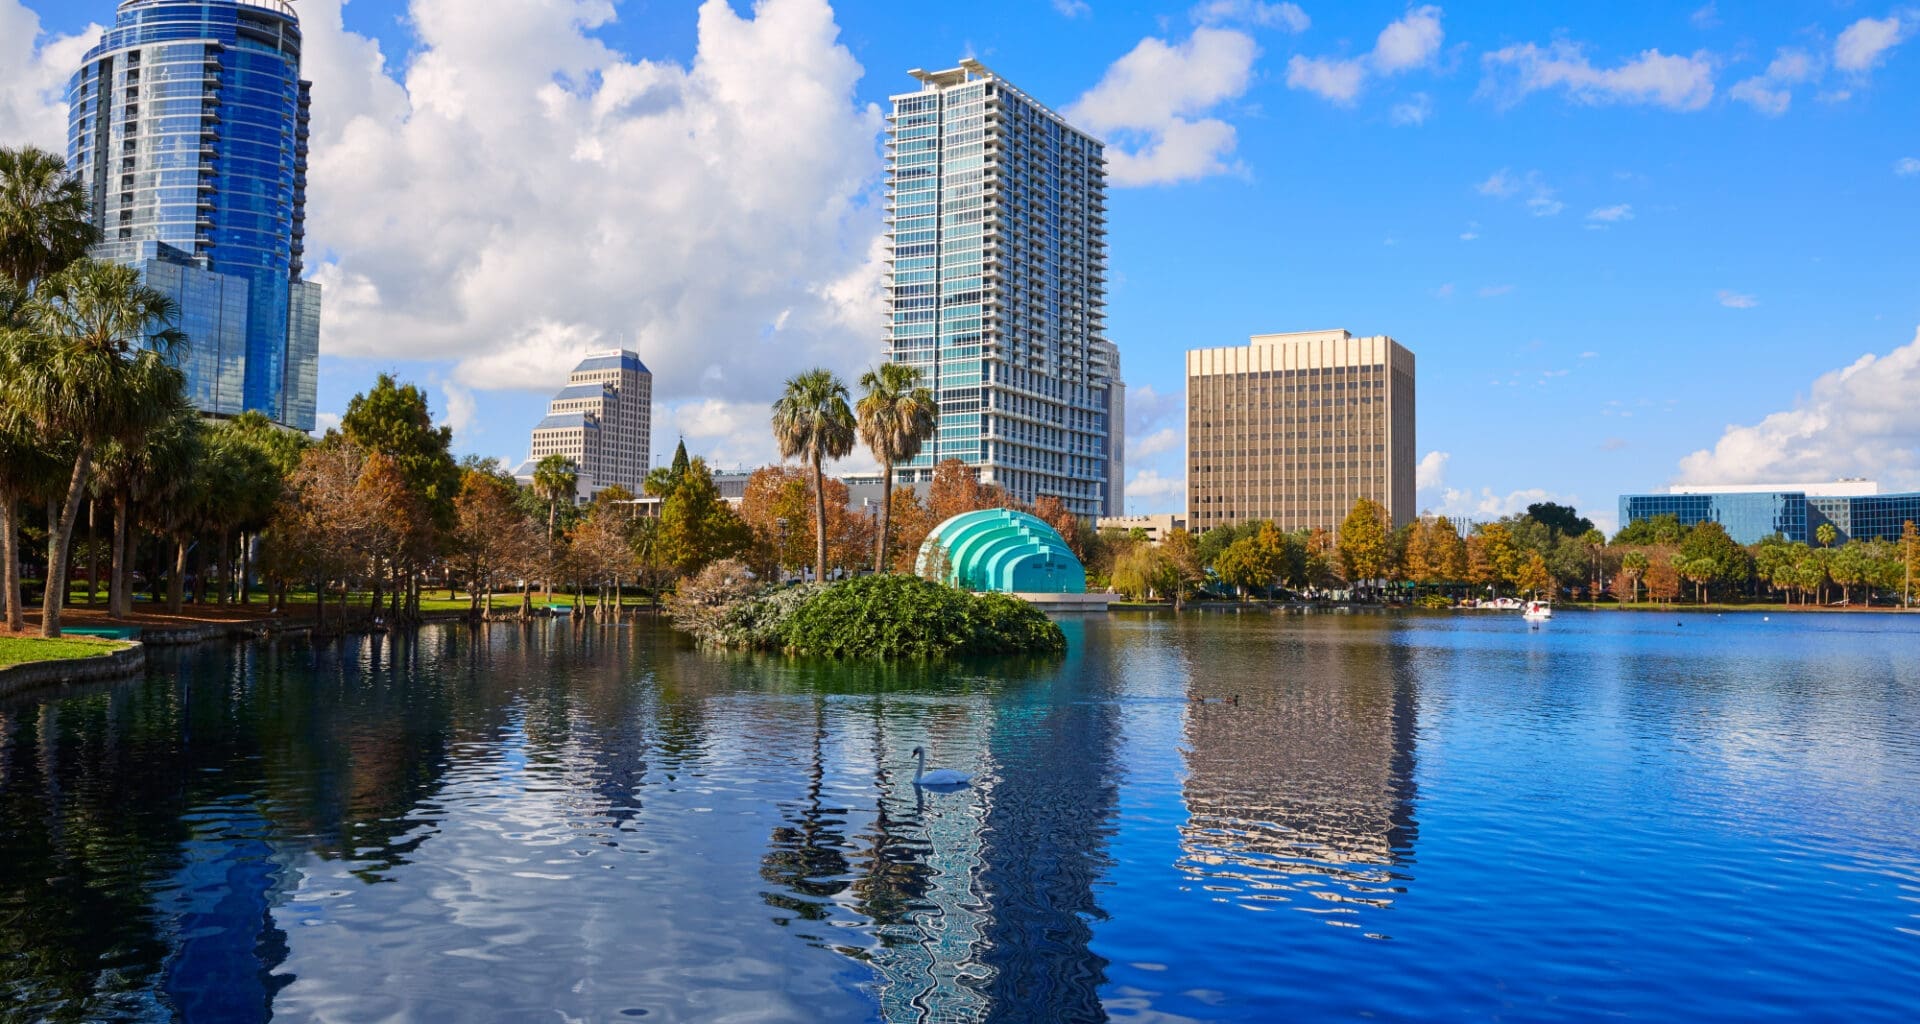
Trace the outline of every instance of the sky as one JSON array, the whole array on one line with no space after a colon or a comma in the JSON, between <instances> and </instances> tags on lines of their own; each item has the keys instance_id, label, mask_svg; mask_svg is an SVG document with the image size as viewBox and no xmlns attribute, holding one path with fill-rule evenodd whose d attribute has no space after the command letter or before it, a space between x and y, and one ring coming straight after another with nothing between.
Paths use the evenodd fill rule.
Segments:
<instances>
[{"instance_id":1,"label":"sky","mask_svg":"<svg viewBox=\"0 0 1920 1024\"><path fill-rule=\"evenodd\" d=\"M581 350L636 347L656 375L656 459L681 438L720 467L773 462L766 409L786 375L819 364L851 377L884 358L882 117L890 96L917 87L905 72L974 57L1108 142L1111 339L1121 348L1128 393L1128 512L1184 507L1184 351L1245 343L1250 334L1339 328L1394 337L1417 354L1421 509L1487 519L1544 499L1571 503L1612 529L1618 495L1683 482L1791 482L1859 476L1920 490L1920 7L1867 0L1651 5L1322 3L993 0L964 4L583 0L299 0L315 102L308 271L325 286L320 397L323 426L382 370L422 384L462 452L522 461L531 429ZM0 145L64 145L64 81L112 11L111 0L0 0Z\"/></svg>"}]
</instances>

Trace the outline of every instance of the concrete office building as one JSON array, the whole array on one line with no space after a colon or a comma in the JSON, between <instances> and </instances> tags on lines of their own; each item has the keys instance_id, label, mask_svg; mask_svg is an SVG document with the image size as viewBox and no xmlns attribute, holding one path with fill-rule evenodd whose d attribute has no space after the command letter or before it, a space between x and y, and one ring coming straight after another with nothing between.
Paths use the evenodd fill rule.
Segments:
<instances>
[{"instance_id":1,"label":"concrete office building","mask_svg":"<svg viewBox=\"0 0 1920 1024\"><path fill-rule=\"evenodd\" d=\"M1735 541L1752 545L1776 533L1793 542L1816 543L1820 525L1834 525L1839 544L1855 539L1899 540L1906 521L1920 522L1920 493L1881 494L1877 482L1856 479L1811 484L1677 485L1665 493L1627 494L1620 498L1620 521L1623 526L1671 514L1686 528L1707 521L1720 523Z\"/></svg>"},{"instance_id":2,"label":"concrete office building","mask_svg":"<svg viewBox=\"0 0 1920 1024\"><path fill-rule=\"evenodd\" d=\"M548 415L532 430L530 458L514 474L524 482L530 482L537 464L548 455L560 454L574 462L579 474L578 495L585 502L601 489L617 486L639 496L651 464L650 451L652 375L635 352L616 349L590 353L571 372L568 383L549 403Z\"/></svg>"},{"instance_id":3,"label":"concrete office building","mask_svg":"<svg viewBox=\"0 0 1920 1024\"><path fill-rule=\"evenodd\" d=\"M69 86L69 165L91 191L91 220L103 236L93 255L140 269L148 285L171 296L181 307L179 326L191 343L180 362L192 402L206 414L224 417L255 410L284 425L308 432L315 427L320 305L320 286L302 280L310 87L301 77L301 32L294 8L282 0L122 0L113 25L87 54Z\"/></svg>"},{"instance_id":4,"label":"concrete office building","mask_svg":"<svg viewBox=\"0 0 1920 1024\"><path fill-rule=\"evenodd\" d=\"M1343 330L1253 336L1249 346L1195 350L1187 353L1188 413L1188 524L1196 533L1249 520L1273 520L1281 530L1337 529L1359 497L1381 502L1396 528L1415 517L1415 357L1389 337L1356 337Z\"/></svg>"},{"instance_id":5,"label":"concrete office building","mask_svg":"<svg viewBox=\"0 0 1920 1024\"><path fill-rule=\"evenodd\" d=\"M959 459L1024 503L1051 494L1082 517L1119 511L1113 446L1122 426L1116 413L1119 353L1104 336L1106 277L1104 145L973 59L947 71L911 71L921 90L894 96L887 126L889 359L919 368L939 402L938 432L919 457L898 469L901 482L928 482L940 460Z\"/></svg>"}]
</instances>

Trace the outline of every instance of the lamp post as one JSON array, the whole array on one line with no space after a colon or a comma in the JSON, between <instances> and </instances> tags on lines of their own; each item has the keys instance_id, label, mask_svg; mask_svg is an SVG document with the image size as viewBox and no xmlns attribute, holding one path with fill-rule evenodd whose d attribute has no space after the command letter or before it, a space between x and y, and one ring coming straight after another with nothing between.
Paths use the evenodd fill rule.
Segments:
<instances>
[{"instance_id":1,"label":"lamp post","mask_svg":"<svg viewBox=\"0 0 1920 1024\"><path fill-rule=\"evenodd\" d=\"M784 556L788 533L789 521L786 517L778 517L776 522L779 538L779 544L776 553L776 572L782 584L786 582L784 570Z\"/></svg>"}]
</instances>

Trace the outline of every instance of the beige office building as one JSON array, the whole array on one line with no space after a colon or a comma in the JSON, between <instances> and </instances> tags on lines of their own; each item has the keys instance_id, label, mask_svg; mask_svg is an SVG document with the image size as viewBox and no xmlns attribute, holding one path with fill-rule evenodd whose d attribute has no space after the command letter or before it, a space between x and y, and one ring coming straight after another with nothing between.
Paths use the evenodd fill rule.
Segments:
<instances>
[{"instance_id":1,"label":"beige office building","mask_svg":"<svg viewBox=\"0 0 1920 1024\"><path fill-rule=\"evenodd\" d=\"M1196 532L1249 520L1271 519L1283 530L1337 528L1360 496L1381 502L1397 528L1415 517L1415 356L1389 337L1356 337L1343 330L1253 336L1249 346L1188 351L1188 525Z\"/></svg>"}]
</instances>

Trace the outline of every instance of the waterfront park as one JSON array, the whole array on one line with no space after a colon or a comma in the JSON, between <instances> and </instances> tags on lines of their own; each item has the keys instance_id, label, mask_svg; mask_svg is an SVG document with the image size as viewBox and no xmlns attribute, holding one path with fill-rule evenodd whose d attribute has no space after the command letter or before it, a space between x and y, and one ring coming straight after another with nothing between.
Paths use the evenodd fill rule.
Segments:
<instances>
[{"instance_id":1,"label":"waterfront park","mask_svg":"<svg viewBox=\"0 0 1920 1024\"><path fill-rule=\"evenodd\" d=\"M1048 497L1027 507L947 461L924 490L890 484L934 432L934 397L912 368L882 363L849 385L825 370L795 372L765 422L786 462L756 471L736 506L684 446L634 494L606 488L580 501L578 467L551 457L525 487L491 460L457 459L420 386L386 376L370 381L324 438L290 433L255 415L210 422L185 401L177 309L128 270L86 259L85 200L54 155L0 153L0 225L0 505L5 615L0 637L0 1020L1215 1020L1373 1018L1907 1019L1919 994L1920 617L1910 615L1920 540L1738 543L1715 523L1636 522L1610 539L1575 509L1550 503L1471 526L1428 515L1401 527L1364 498L1338 523L1294 533L1264 522L1161 538L1097 530ZM994 584L955 538L996 532L1040 553L1031 580L1114 598L1099 613L1049 611ZM867 515L826 467L860 449L881 466L889 494ZM1477 606L1500 595L1551 599L1563 613L1543 625Z\"/></svg>"}]
</instances>

